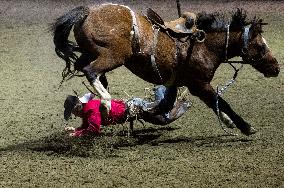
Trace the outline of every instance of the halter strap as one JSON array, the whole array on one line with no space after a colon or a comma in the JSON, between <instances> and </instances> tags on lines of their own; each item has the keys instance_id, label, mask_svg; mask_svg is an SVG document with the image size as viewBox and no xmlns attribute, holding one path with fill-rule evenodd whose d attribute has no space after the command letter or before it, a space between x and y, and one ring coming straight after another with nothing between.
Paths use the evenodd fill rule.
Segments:
<instances>
[{"instance_id":1,"label":"halter strap","mask_svg":"<svg viewBox=\"0 0 284 188\"><path fill-rule=\"evenodd\" d=\"M249 37L249 33L251 25L248 25L244 27L243 38L243 46L242 53L243 55L247 53L248 52L245 52L243 51L248 49Z\"/></svg>"},{"instance_id":2,"label":"halter strap","mask_svg":"<svg viewBox=\"0 0 284 188\"><path fill-rule=\"evenodd\" d=\"M244 27L243 38L243 48L241 52L241 57L244 59L246 59L246 61L250 61L250 63L260 61L266 56L269 51L270 50L266 50L266 52L261 57L256 59L251 57L246 56L248 52L249 37L249 33L251 26L252 25L247 25L249 26Z\"/></svg>"}]
</instances>

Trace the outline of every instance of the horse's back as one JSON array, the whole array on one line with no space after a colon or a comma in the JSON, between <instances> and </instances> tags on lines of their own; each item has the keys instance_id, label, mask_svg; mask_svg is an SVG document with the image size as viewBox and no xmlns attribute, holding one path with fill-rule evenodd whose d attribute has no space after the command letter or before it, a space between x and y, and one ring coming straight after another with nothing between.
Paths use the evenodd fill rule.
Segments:
<instances>
[{"instance_id":1,"label":"horse's back","mask_svg":"<svg viewBox=\"0 0 284 188\"><path fill-rule=\"evenodd\" d=\"M97 51L101 47L113 48L124 49L128 49L131 44L131 33L132 19L130 11L128 7L120 5L108 4L104 4L99 6L93 6L89 7L89 14L82 25L76 25L74 28L74 33L76 40L80 47L91 53Z\"/></svg>"}]
</instances>

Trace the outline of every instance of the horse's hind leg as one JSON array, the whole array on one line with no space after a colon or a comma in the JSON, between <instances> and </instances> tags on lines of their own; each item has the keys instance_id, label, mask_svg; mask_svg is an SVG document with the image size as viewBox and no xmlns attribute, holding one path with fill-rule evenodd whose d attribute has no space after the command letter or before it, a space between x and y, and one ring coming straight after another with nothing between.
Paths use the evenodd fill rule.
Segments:
<instances>
[{"instance_id":1,"label":"horse's hind leg","mask_svg":"<svg viewBox=\"0 0 284 188\"><path fill-rule=\"evenodd\" d=\"M124 59L122 56L122 54L118 55L114 53L114 51L110 49L105 48L101 50L97 59L92 62L87 66L84 67L83 70L88 80L95 91L100 95L102 100L101 103L106 106L106 107L109 111L111 108L111 96L105 87L104 87L99 78L107 72L112 70L124 64Z\"/></svg>"},{"instance_id":2,"label":"horse's hind leg","mask_svg":"<svg viewBox=\"0 0 284 188\"><path fill-rule=\"evenodd\" d=\"M104 73L100 74L93 70L91 64L87 66L86 65L83 69L83 73L84 72L87 78L94 90L95 91L98 93L101 98L101 103L106 107L108 111L111 109L111 96L107 90L101 82L100 79L100 75L105 76Z\"/></svg>"},{"instance_id":3,"label":"horse's hind leg","mask_svg":"<svg viewBox=\"0 0 284 188\"><path fill-rule=\"evenodd\" d=\"M99 81L102 83L103 87L107 89L108 87L108 82L107 78L105 74L103 74L99 77Z\"/></svg>"},{"instance_id":4,"label":"horse's hind leg","mask_svg":"<svg viewBox=\"0 0 284 188\"><path fill-rule=\"evenodd\" d=\"M80 71L85 72L83 71L84 67L89 66L91 62L93 62L96 58L96 56L91 55L93 54L83 53L76 61L74 65L74 68L78 71ZM105 74L102 74L99 78L100 81L104 87L105 88L109 87L108 86L108 82Z\"/></svg>"}]
</instances>

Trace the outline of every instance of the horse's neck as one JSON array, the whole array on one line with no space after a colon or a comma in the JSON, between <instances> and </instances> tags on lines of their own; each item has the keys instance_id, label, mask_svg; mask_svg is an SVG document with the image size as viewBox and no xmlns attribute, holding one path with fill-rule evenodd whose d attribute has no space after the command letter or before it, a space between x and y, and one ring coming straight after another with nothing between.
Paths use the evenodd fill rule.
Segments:
<instances>
[{"instance_id":1,"label":"horse's neck","mask_svg":"<svg viewBox=\"0 0 284 188\"><path fill-rule=\"evenodd\" d=\"M240 33L238 32L230 32L229 38L228 39L225 31L223 32L217 32L207 33L206 38L206 45L209 50L215 54L219 61L223 61L227 58L229 59L240 55ZM228 43L227 45L227 41L229 39Z\"/></svg>"},{"instance_id":2,"label":"horse's neck","mask_svg":"<svg viewBox=\"0 0 284 188\"><path fill-rule=\"evenodd\" d=\"M232 58L238 56L242 55L241 54L242 45L242 41L241 38L242 32L240 31L236 32L231 32L230 35L229 39L228 48L227 50L228 54L227 53L228 58Z\"/></svg>"}]
</instances>

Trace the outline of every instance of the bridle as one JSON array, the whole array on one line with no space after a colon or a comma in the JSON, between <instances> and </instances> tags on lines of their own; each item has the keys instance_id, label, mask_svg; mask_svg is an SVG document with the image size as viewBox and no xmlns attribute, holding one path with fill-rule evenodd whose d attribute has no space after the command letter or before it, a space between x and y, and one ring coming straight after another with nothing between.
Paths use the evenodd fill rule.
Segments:
<instances>
[{"instance_id":1,"label":"bridle","mask_svg":"<svg viewBox=\"0 0 284 188\"><path fill-rule=\"evenodd\" d=\"M250 33L249 32L251 25L248 25L244 27L242 37L243 35L243 47L241 51L241 56L244 56L248 54L248 46L250 37L249 36Z\"/></svg>"},{"instance_id":2,"label":"bridle","mask_svg":"<svg viewBox=\"0 0 284 188\"><path fill-rule=\"evenodd\" d=\"M232 67L232 63L250 64L257 64L257 62L262 62L263 60L269 52L269 50L266 50L266 51L261 57L256 59L252 57L249 57L248 52L248 48L250 37L250 32L251 24L246 26L243 29L242 38L243 42L243 47L242 47L240 56L241 56L243 60L241 61L229 61L227 55L228 48L229 44L229 33L230 35L229 26L231 25L227 25L226 39L225 50L225 63L229 63ZM235 67L234 69L236 70Z\"/></svg>"},{"instance_id":3,"label":"bridle","mask_svg":"<svg viewBox=\"0 0 284 188\"><path fill-rule=\"evenodd\" d=\"M269 52L269 50L266 50L264 54L259 58L256 59L252 57L249 57L248 52L248 48L250 37L250 31L251 25L248 25L244 27L242 36L243 40L243 47L241 51L241 55L240 56L242 57L243 61L242 63L245 64L257 64L257 62L262 62L265 57Z\"/></svg>"}]
</instances>

